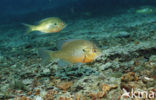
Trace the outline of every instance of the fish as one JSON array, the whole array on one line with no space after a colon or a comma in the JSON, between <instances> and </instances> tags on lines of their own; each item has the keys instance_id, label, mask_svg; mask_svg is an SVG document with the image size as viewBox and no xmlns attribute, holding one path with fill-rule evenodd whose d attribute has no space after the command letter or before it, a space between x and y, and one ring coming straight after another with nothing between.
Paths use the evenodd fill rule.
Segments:
<instances>
[{"instance_id":1,"label":"fish","mask_svg":"<svg viewBox=\"0 0 156 100\"><path fill-rule=\"evenodd\" d=\"M44 34L55 33L60 31L66 27L65 21L64 23L60 18L54 17L48 17L50 18L46 18L40 21L39 21L37 25L32 25L23 23L24 26L28 27L28 29L27 33L31 33L33 31L39 31L43 33Z\"/></svg>"},{"instance_id":2,"label":"fish","mask_svg":"<svg viewBox=\"0 0 156 100\"><path fill-rule=\"evenodd\" d=\"M152 14L154 11L154 9L150 7L146 7L144 8L143 8L136 10L136 13L145 14Z\"/></svg>"},{"instance_id":3,"label":"fish","mask_svg":"<svg viewBox=\"0 0 156 100\"><path fill-rule=\"evenodd\" d=\"M64 43L63 44L60 49L61 50L55 51L47 50L43 49L39 49L39 56L41 56L42 60L46 60L45 59L50 61L54 59L60 59L71 64L80 63L88 63L92 62L101 55L101 50L92 42L88 40L77 39L75 40L70 40Z\"/></svg>"}]
</instances>

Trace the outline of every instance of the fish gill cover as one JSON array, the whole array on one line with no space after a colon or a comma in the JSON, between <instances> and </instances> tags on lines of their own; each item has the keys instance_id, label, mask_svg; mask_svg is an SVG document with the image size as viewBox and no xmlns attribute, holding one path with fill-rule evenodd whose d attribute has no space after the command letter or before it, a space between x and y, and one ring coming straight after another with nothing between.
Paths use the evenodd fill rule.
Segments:
<instances>
[{"instance_id":1,"label":"fish gill cover","mask_svg":"<svg viewBox=\"0 0 156 100\"><path fill-rule=\"evenodd\" d=\"M139 99L137 98L154 100L156 93L156 15L156 0L0 0L0 10L1 14L0 19L0 100L96 100L94 99L103 100L110 100Z\"/></svg>"}]
</instances>

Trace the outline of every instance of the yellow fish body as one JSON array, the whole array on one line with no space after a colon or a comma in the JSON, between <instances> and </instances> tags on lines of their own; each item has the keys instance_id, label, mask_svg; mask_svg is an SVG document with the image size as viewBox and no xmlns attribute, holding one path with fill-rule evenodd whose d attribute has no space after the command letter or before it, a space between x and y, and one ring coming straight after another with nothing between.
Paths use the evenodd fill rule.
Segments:
<instances>
[{"instance_id":1,"label":"yellow fish body","mask_svg":"<svg viewBox=\"0 0 156 100\"><path fill-rule=\"evenodd\" d=\"M49 60L51 60L57 58L58 58L71 63L88 63L93 61L98 57L101 55L101 51L96 45L91 42L87 40L71 40L71 41L64 43L60 50L58 51L53 52L51 51L46 51L47 54L46 54ZM44 51L40 51L41 53ZM45 58L44 56L43 58Z\"/></svg>"},{"instance_id":2,"label":"yellow fish body","mask_svg":"<svg viewBox=\"0 0 156 100\"><path fill-rule=\"evenodd\" d=\"M43 33L53 33L61 31L66 25L62 20L56 17L51 17L44 19L39 22L38 25L35 25L23 24L29 28L28 33L32 32L33 31L39 31Z\"/></svg>"}]
</instances>

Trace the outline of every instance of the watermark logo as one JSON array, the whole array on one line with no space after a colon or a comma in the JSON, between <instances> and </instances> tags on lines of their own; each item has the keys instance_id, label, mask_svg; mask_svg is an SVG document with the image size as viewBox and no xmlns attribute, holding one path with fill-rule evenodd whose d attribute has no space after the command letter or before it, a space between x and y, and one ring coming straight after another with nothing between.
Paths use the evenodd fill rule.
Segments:
<instances>
[{"instance_id":1,"label":"watermark logo","mask_svg":"<svg viewBox=\"0 0 156 100\"><path fill-rule=\"evenodd\" d=\"M147 98L145 99L149 98L150 99L155 98L156 95L154 91L145 91L139 90L135 91L134 92L133 87L130 92L126 91L123 87L123 92L124 92L121 97L122 98L126 97L129 98Z\"/></svg>"}]
</instances>

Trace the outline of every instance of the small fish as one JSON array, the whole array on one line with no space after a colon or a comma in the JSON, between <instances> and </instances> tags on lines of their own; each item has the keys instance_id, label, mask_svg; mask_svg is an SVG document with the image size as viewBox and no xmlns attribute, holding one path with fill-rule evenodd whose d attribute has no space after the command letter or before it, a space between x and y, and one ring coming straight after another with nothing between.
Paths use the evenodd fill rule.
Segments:
<instances>
[{"instance_id":1,"label":"small fish","mask_svg":"<svg viewBox=\"0 0 156 100\"><path fill-rule=\"evenodd\" d=\"M60 19L56 17L51 17L44 19L40 21L39 21L38 25L35 25L23 24L29 28L29 29L27 33L29 33L33 31L39 31L46 34L51 33L59 32L60 31L64 28L65 28L66 24Z\"/></svg>"},{"instance_id":2,"label":"small fish","mask_svg":"<svg viewBox=\"0 0 156 100\"><path fill-rule=\"evenodd\" d=\"M98 57L101 55L101 51L96 45L91 42L87 40L72 40L65 42L62 46L60 50L56 51L52 51L39 49L39 54L42 58L42 60L50 60L58 58L67 62L72 63L87 63L92 62Z\"/></svg>"},{"instance_id":3,"label":"small fish","mask_svg":"<svg viewBox=\"0 0 156 100\"><path fill-rule=\"evenodd\" d=\"M143 8L136 10L136 13L145 14L150 14L154 12L154 9L149 7L145 7L147 8Z\"/></svg>"}]
</instances>

